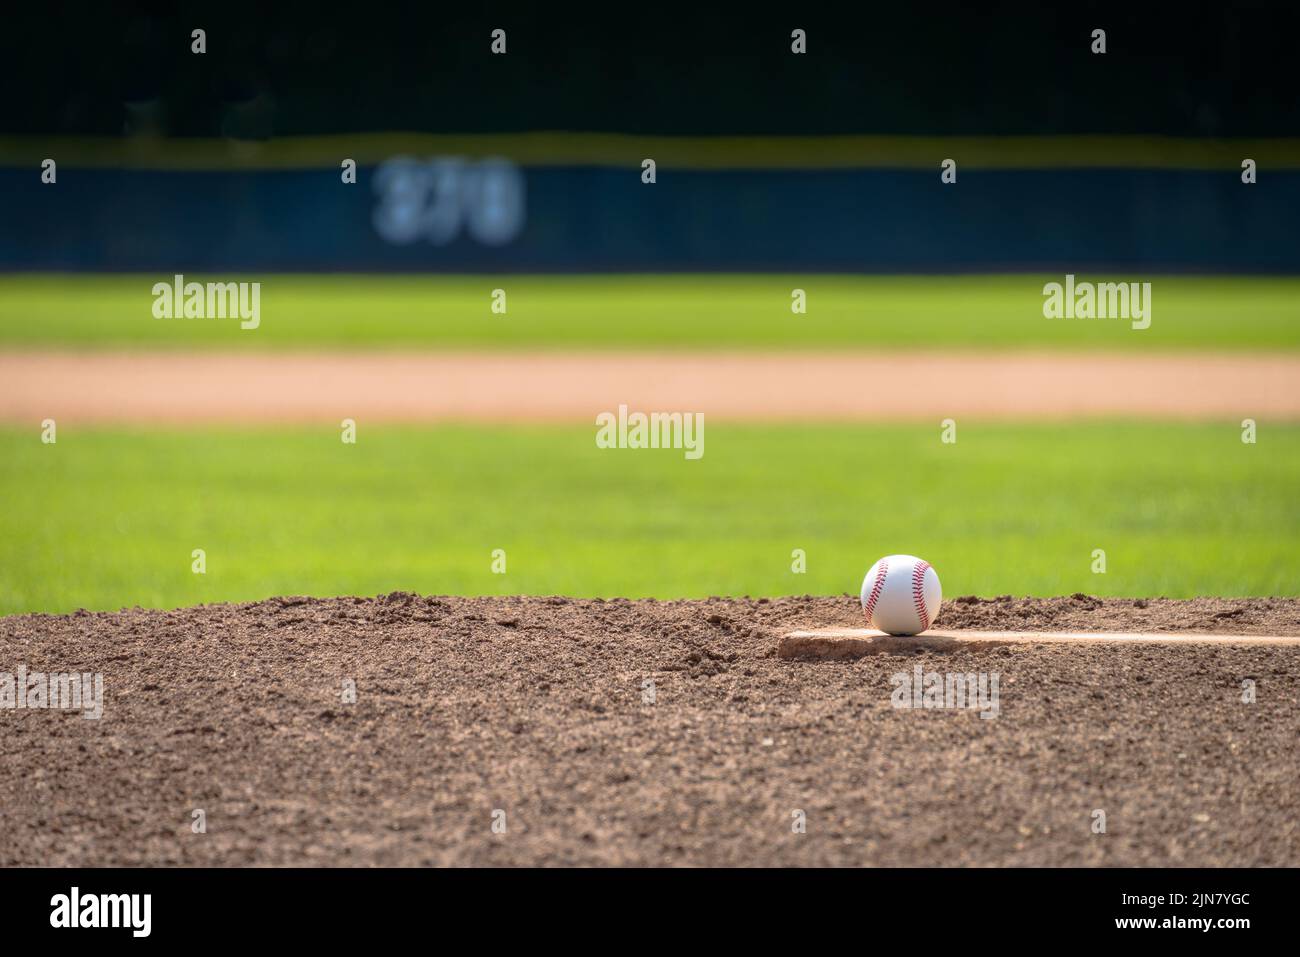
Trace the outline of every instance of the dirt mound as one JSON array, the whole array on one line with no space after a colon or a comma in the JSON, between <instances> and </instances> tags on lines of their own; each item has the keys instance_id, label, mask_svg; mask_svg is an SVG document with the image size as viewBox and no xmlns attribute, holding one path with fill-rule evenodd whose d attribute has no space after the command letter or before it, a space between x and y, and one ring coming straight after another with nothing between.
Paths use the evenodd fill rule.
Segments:
<instances>
[{"instance_id":1,"label":"dirt mound","mask_svg":"<svg viewBox=\"0 0 1300 957\"><path fill-rule=\"evenodd\" d=\"M813 663L777 660L775 639L792 628L861 624L855 597L672 601L424 597L397 592L380 598L289 599L188 609L0 617L0 671L102 673L104 715L96 721L45 707L0 708L0 865L239 864L1154 865L1300 865L1300 767L1288 760L1300 730L1294 649L1260 647L1026 646ZM957 598L945 605L937 627L990 629L1178 630L1300 635L1300 599L1120 600ZM999 678L997 712L986 719L970 707L899 707L898 684L927 672Z\"/></svg>"},{"instance_id":2,"label":"dirt mound","mask_svg":"<svg viewBox=\"0 0 1300 957\"><path fill-rule=\"evenodd\" d=\"M1201 598L1193 600L1155 599L1103 599L1079 593L1065 598L1013 598L1009 595L988 599L964 596L945 602L935 628L983 630L1069 630L1147 632L1193 631L1211 633L1300 635L1300 599L1256 598L1237 599Z\"/></svg>"}]
</instances>

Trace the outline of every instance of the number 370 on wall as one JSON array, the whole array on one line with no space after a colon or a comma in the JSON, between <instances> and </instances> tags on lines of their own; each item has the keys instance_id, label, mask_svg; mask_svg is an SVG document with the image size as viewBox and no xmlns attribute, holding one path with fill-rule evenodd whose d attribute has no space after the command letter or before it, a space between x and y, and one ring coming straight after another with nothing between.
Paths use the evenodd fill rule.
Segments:
<instances>
[{"instance_id":1,"label":"number 370 on wall","mask_svg":"<svg viewBox=\"0 0 1300 957\"><path fill-rule=\"evenodd\" d=\"M373 180L378 202L371 219L378 234L389 243L405 245L424 240L438 246L451 243L463 234L482 245L497 246L509 243L521 233L526 221L524 176L519 168L508 160L492 158L476 161L455 157L423 159L396 157L378 166Z\"/></svg>"}]
</instances>

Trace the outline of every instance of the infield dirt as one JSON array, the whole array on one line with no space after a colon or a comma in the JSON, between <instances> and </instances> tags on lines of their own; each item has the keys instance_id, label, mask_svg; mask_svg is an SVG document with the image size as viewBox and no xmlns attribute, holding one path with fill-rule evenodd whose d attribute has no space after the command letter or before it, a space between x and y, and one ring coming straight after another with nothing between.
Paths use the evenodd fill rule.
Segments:
<instances>
[{"instance_id":1,"label":"infield dirt","mask_svg":"<svg viewBox=\"0 0 1300 957\"><path fill-rule=\"evenodd\" d=\"M875 655L850 661L785 661L774 654L780 634L795 628L861 624L854 597L662 601L427 597L396 593L378 598L290 599L186 609L0 617L0 671L102 672L105 712L99 721L53 710L0 708L0 863L7 865L466 865L470 864L813 865L1300 865L1300 693L1294 648L1275 646L1055 644ZM1300 599L1104 600L1079 595L1057 599L954 599L935 622L943 630L1192 631L1300 636ZM925 670L999 675L1000 713L988 721L972 710L895 708L891 676ZM356 682L356 703L341 700L346 681ZM204 812L205 833L192 830L196 809Z\"/></svg>"},{"instance_id":2,"label":"infield dirt","mask_svg":"<svg viewBox=\"0 0 1300 957\"><path fill-rule=\"evenodd\" d=\"M1289 421L1300 418L1300 358L1288 355L981 353L622 353L276 354L61 352L0 352L0 421L32 423L52 416L62 423L331 422L344 415L371 422L490 421L503 422L589 422L595 414L626 402L632 409L700 411L714 418L739 421L913 420L949 416L1028 420L1096 416L1178 420L1256 416Z\"/></svg>"}]
</instances>

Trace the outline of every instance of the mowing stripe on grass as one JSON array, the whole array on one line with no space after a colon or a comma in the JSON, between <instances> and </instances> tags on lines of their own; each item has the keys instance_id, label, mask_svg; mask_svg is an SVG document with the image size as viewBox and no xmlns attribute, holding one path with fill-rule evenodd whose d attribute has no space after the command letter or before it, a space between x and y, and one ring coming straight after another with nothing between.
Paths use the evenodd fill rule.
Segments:
<instances>
[{"instance_id":1,"label":"mowing stripe on grass","mask_svg":"<svg viewBox=\"0 0 1300 957\"><path fill-rule=\"evenodd\" d=\"M57 444L43 445L37 428L0 432L0 612L166 607L290 594L374 594L399 589L424 593L687 597L716 595L855 594L869 565L882 554L923 554L939 571L947 594L1256 595L1300 595L1300 505L1300 427L1263 426L1256 445L1244 445L1234 424L1099 423L1058 425L962 424L956 444L942 444L937 426L710 426L704 458L691 461L678 450L599 449L591 427L379 428L361 422L355 445L343 444L338 430L199 430L173 433L59 428ZM206 574L192 574L194 549L206 552ZM493 573L496 549L504 552L505 574ZM1104 550L1105 574L1092 572Z\"/></svg>"},{"instance_id":2,"label":"mowing stripe on grass","mask_svg":"<svg viewBox=\"0 0 1300 957\"><path fill-rule=\"evenodd\" d=\"M837 275L484 276L186 275L186 281L260 281L260 326L245 331L238 319L154 318L153 285L174 282L173 275L0 275L0 346L7 348L71 347L161 349L212 347L249 351L318 348L378 349L415 345L441 349L500 348L554 350L657 347L696 350L957 349L1150 351L1168 349L1300 349L1300 278L1262 278L1079 274L1078 281L1151 281L1151 326L1135 331L1127 319L1045 319L1043 286L1063 275L862 277ZM493 289L506 291L507 314L490 312ZM791 313L794 289L806 292L806 314Z\"/></svg>"}]
</instances>

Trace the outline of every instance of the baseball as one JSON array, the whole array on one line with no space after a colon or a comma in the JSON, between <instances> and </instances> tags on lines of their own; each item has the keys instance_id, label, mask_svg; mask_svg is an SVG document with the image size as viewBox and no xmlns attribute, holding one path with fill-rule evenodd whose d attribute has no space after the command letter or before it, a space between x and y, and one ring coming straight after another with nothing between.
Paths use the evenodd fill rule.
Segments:
<instances>
[{"instance_id":1,"label":"baseball","mask_svg":"<svg viewBox=\"0 0 1300 957\"><path fill-rule=\"evenodd\" d=\"M918 634L926 630L938 614L942 599L941 585L937 574L928 562L911 555L892 555L879 559L869 570L862 585L861 602L866 619L870 626L892 635L907 636Z\"/></svg>"}]
</instances>

